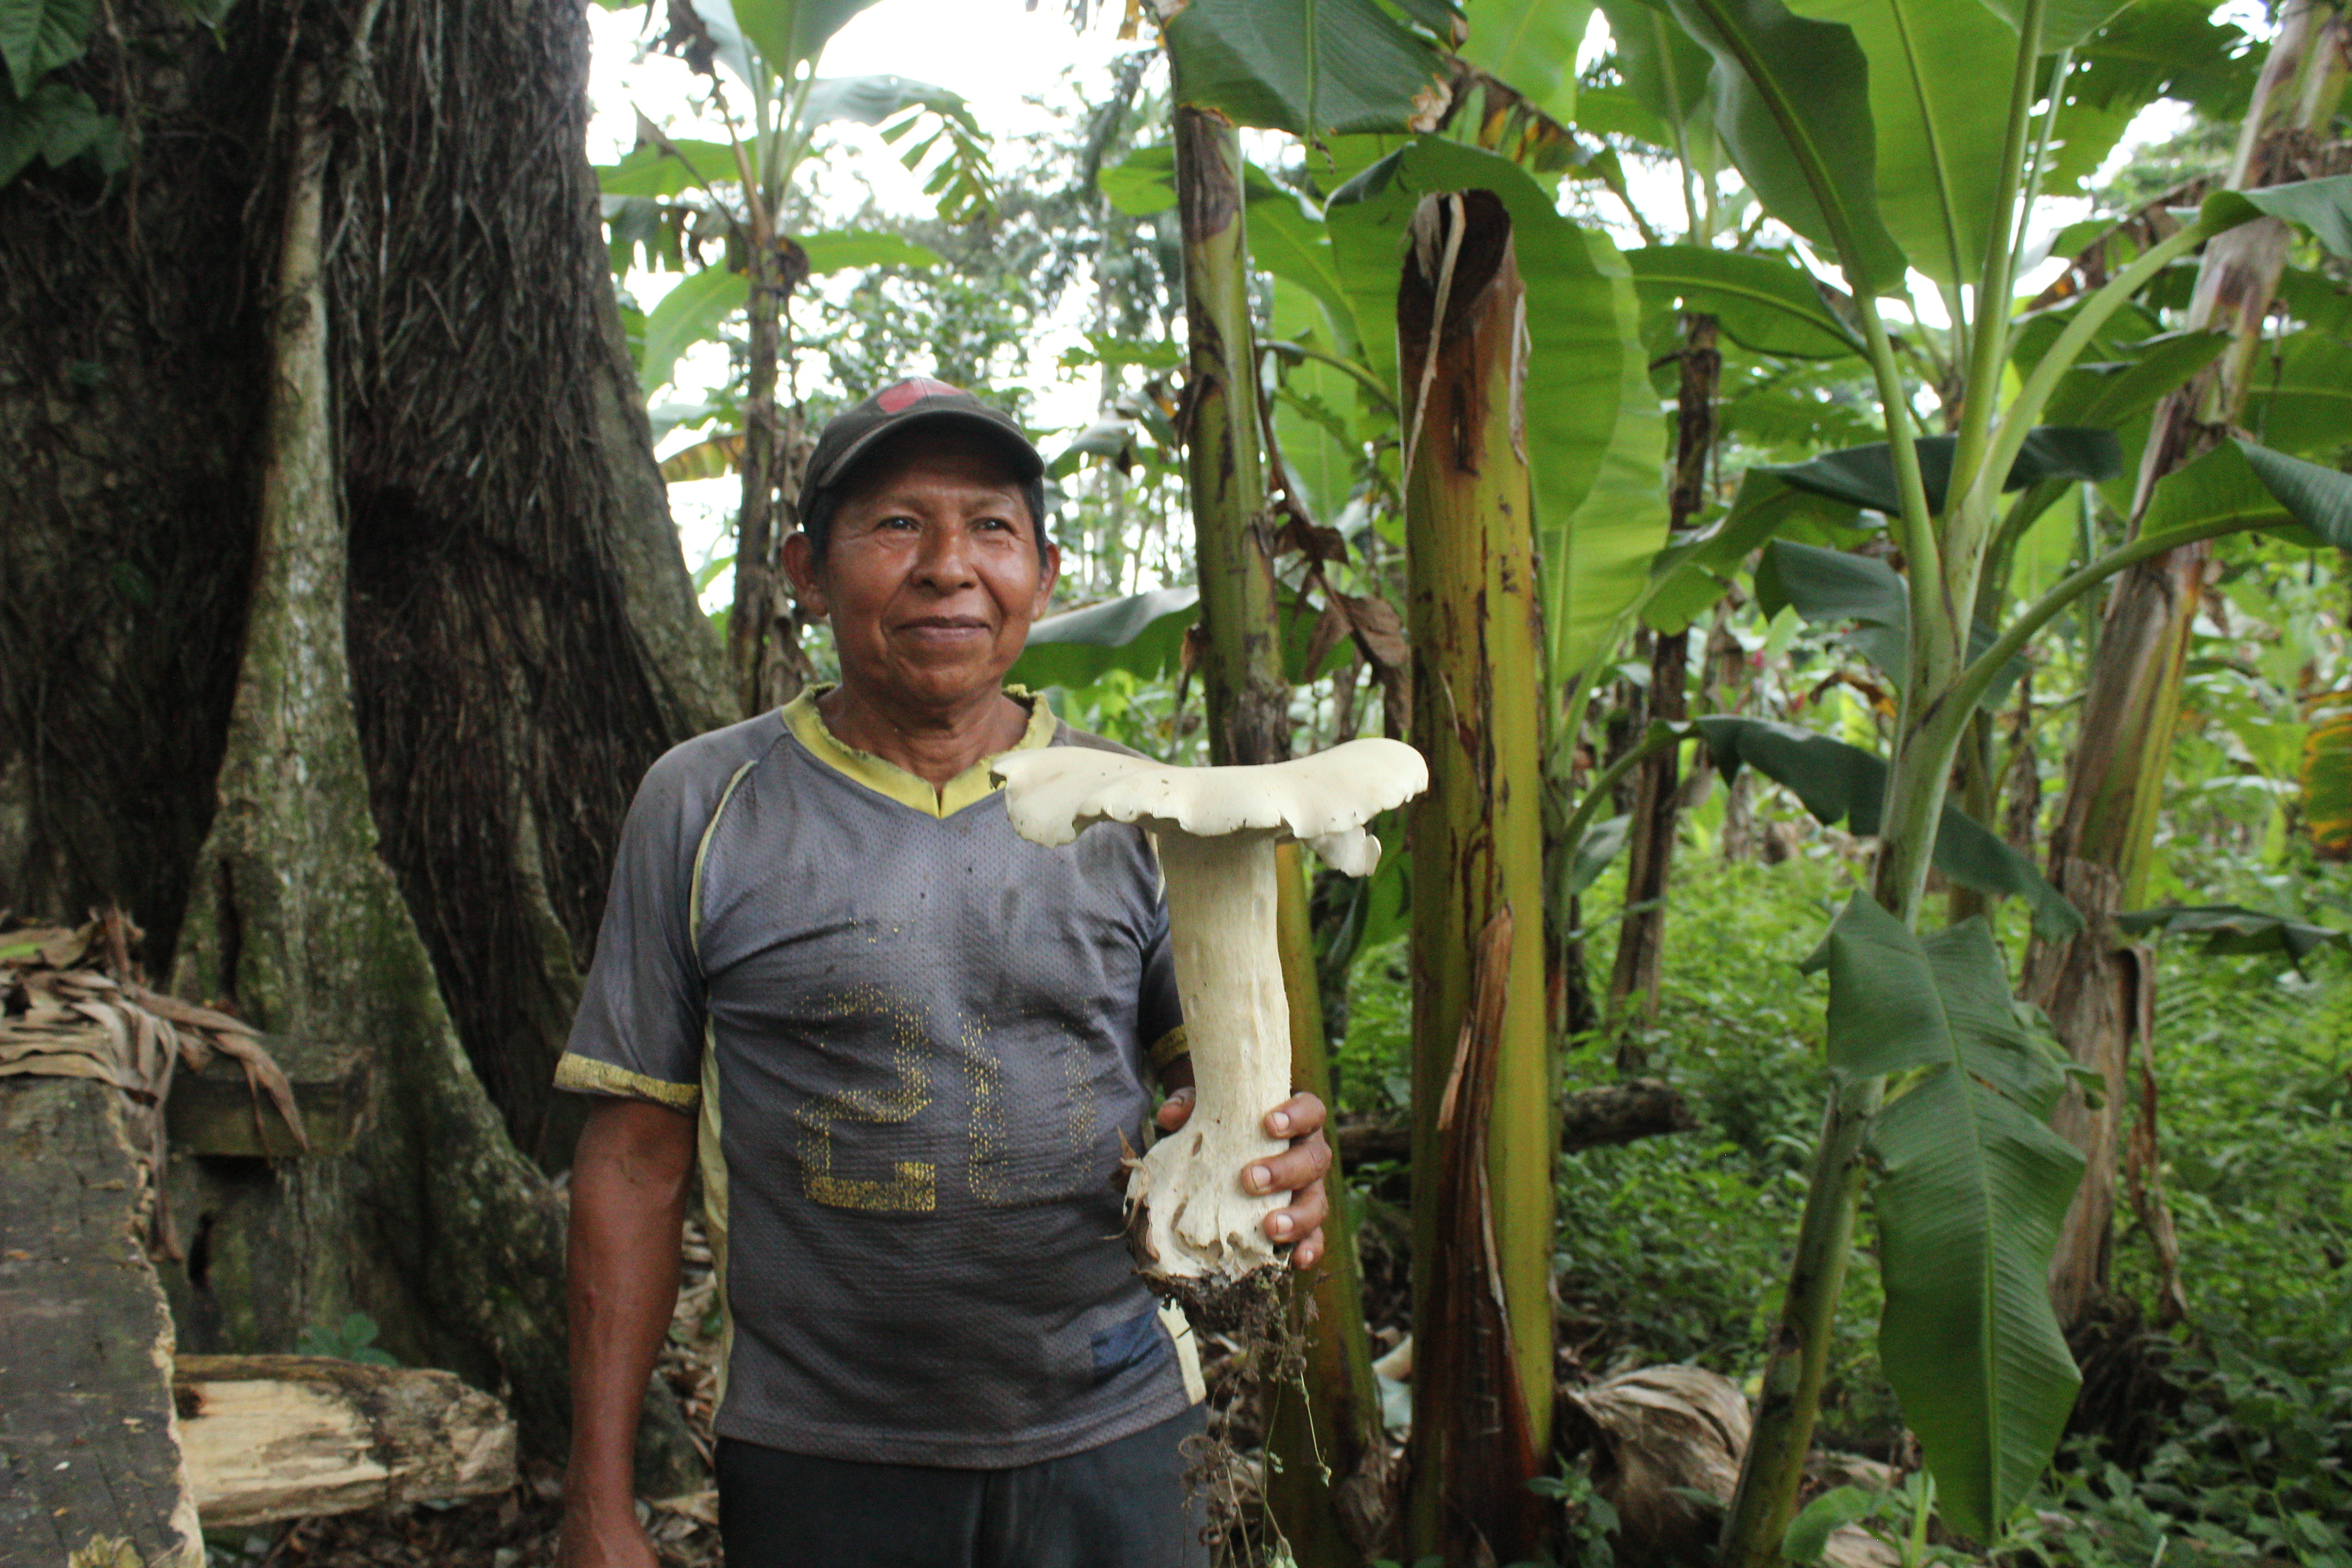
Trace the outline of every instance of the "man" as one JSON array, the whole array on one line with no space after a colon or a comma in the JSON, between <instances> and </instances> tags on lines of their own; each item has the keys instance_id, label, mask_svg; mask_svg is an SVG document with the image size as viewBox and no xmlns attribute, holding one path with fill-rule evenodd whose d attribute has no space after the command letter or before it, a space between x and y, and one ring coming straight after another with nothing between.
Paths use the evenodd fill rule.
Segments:
<instances>
[{"instance_id":1,"label":"man","mask_svg":"<svg viewBox=\"0 0 2352 1568\"><path fill-rule=\"evenodd\" d=\"M962 391L919 377L889 386L826 426L783 559L801 600L832 622L841 684L677 748L651 769L627 819L597 951L558 1084L598 1095L572 1166L570 1281L574 1425L562 1561L568 1568L647 1568L654 1561L633 1511L629 1458L642 1398L676 1299L685 1192L698 1154L722 1298L719 1509L730 1568L1173 1568L1202 1561L1176 1447L1201 1426L1175 1347L1118 1240L1121 1149L1140 1142L1156 1075L1163 1130L1190 1114L1190 1089L1155 862L1139 831L1108 825L1050 850L1013 835L987 764L1015 747L1095 743L1000 684L1054 587L1059 553L1042 527L1042 460L1013 422ZM1266 1226L1303 1268L1321 1252L1324 1107L1302 1094L1267 1114L1292 1149L1235 1175L1253 1190L1293 1193Z\"/></svg>"}]
</instances>

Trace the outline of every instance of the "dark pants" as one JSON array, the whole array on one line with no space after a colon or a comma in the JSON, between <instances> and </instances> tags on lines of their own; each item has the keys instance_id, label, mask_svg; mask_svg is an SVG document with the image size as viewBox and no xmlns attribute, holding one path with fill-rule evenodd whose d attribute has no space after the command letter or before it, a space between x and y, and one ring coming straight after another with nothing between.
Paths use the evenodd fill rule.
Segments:
<instances>
[{"instance_id":1,"label":"dark pants","mask_svg":"<svg viewBox=\"0 0 2352 1568\"><path fill-rule=\"evenodd\" d=\"M1153 1427L1087 1452L1008 1469L956 1469L847 1461L803 1456L723 1438L717 1450L720 1530L729 1568L1199 1568L1209 1560L1199 1535L1206 1510L1186 1496L1184 1474L1191 1460L1179 1445L1203 1429L1203 1414L1197 1406Z\"/></svg>"}]
</instances>

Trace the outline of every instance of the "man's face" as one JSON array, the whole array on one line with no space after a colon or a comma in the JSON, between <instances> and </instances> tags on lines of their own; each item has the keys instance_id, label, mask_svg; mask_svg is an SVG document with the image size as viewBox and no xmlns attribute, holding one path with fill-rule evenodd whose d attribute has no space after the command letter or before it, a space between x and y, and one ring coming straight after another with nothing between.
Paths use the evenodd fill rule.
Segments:
<instances>
[{"instance_id":1,"label":"man's face","mask_svg":"<svg viewBox=\"0 0 2352 1568\"><path fill-rule=\"evenodd\" d=\"M996 689L1046 605L1058 571L1058 550L1045 543L1016 480L997 447L982 437L960 431L919 428L894 437L864 461L834 515L825 559L818 565L804 534L786 541L785 566L804 602L831 619L845 683L886 702L922 708L946 708Z\"/></svg>"}]
</instances>

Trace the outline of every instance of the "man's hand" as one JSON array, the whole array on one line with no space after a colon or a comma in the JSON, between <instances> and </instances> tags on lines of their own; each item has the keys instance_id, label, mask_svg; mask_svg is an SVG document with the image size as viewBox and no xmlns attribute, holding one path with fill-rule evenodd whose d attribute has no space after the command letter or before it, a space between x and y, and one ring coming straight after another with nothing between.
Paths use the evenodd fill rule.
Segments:
<instances>
[{"instance_id":1,"label":"man's hand","mask_svg":"<svg viewBox=\"0 0 2352 1568\"><path fill-rule=\"evenodd\" d=\"M590 1510L566 1506L555 1568L659 1568L659 1561L632 1509L619 1519L599 1514Z\"/></svg>"},{"instance_id":2,"label":"man's hand","mask_svg":"<svg viewBox=\"0 0 2352 1568\"><path fill-rule=\"evenodd\" d=\"M1292 1146L1282 1154L1252 1163L1239 1175L1244 1190L1256 1194L1288 1192L1291 1204L1266 1215L1265 1231L1276 1243L1296 1242L1290 1259L1295 1269L1307 1270L1321 1259L1325 1246L1321 1226L1329 1210L1323 1183L1333 1158L1324 1134L1328 1111L1318 1097L1302 1091L1266 1114L1263 1125L1268 1137L1288 1139ZM1190 1119L1196 1097L1193 1088L1185 1085L1172 1089L1156 1117L1162 1131L1172 1132Z\"/></svg>"}]
</instances>

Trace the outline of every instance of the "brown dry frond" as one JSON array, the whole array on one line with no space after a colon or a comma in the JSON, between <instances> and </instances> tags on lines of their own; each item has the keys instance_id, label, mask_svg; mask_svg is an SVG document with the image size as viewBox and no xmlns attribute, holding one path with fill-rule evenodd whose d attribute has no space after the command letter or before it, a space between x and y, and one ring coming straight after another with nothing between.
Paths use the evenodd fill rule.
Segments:
<instances>
[{"instance_id":1,"label":"brown dry frond","mask_svg":"<svg viewBox=\"0 0 2352 1568\"><path fill-rule=\"evenodd\" d=\"M149 1227L149 1245L170 1258L181 1257L163 1198L162 1176L165 1163L163 1110L177 1068L202 1068L216 1051L239 1062L257 1100L267 1093L299 1142L309 1143L289 1082L250 1026L232 1016L146 987L127 954L136 933L119 910L109 910L79 928L33 927L0 931L0 1076L84 1077L113 1085L128 1097L128 1133L139 1159L141 1188L136 1208Z\"/></svg>"}]
</instances>

